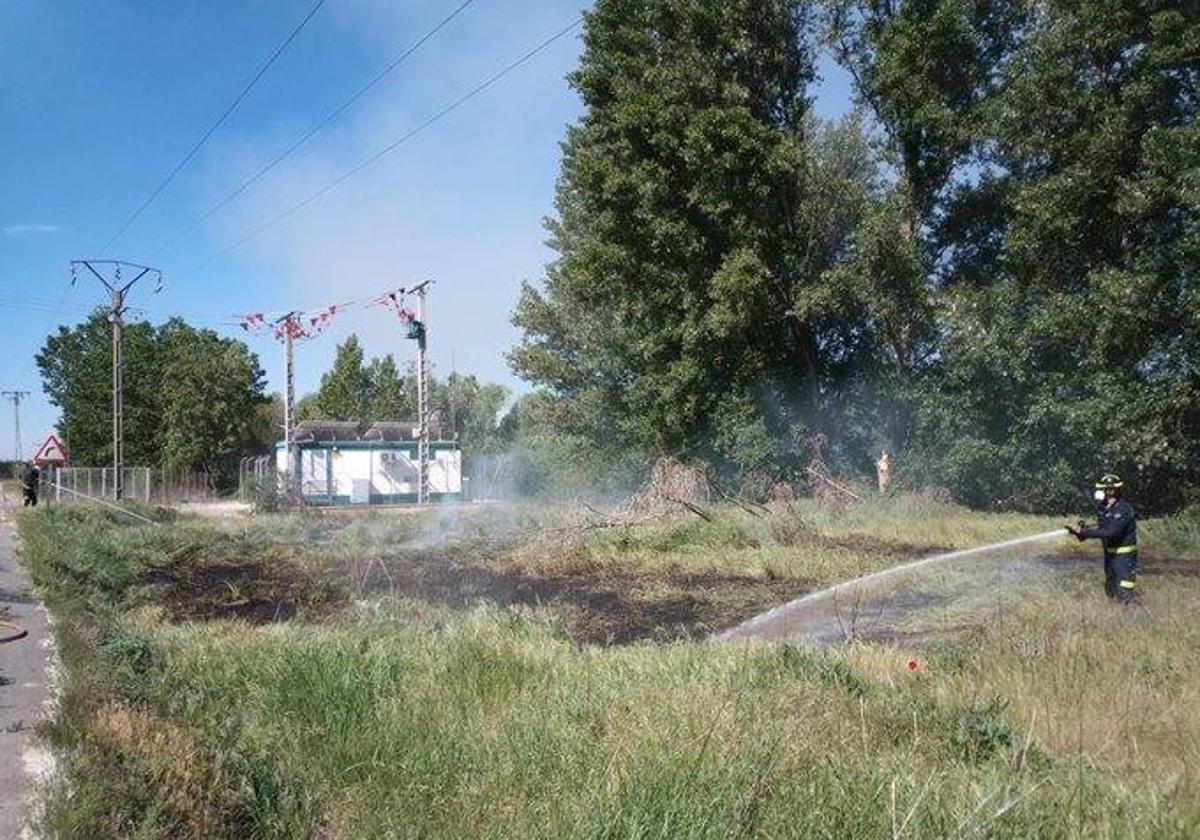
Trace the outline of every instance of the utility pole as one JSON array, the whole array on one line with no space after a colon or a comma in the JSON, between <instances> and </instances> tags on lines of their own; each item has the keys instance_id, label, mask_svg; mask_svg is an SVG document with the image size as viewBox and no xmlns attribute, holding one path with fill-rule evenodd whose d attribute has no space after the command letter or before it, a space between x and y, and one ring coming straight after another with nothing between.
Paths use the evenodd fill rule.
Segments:
<instances>
[{"instance_id":1,"label":"utility pole","mask_svg":"<svg viewBox=\"0 0 1200 840\"><path fill-rule=\"evenodd\" d=\"M428 406L428 369L426 348L427 342L426 299L429 281L418 285L414 290L418 295L417 318L414 325L418 344L417 371L418 423L418 504L427 503L429 494L428 477L429 437Z\"/></svg>"},{"instance_id":2,"label":"utility pole","mask_svg":"<svg viewBox=\"0 0 1200 840\"><path fill-rule=\"evenodd\" d=\"M0 397L6 398L12 400L14 407L14 461L21 461L22 445L21 439L19 406L22 399L30 394L30 391L18 390L9 390L7 391L0 391Z\"/></svg>"},{"instance_id":3,"label":"utility pole","mask_svg":"<svg viewBox=\"0 0 1200 840\"><path fill-rule=\"evenodd\" d=\"M456 393L458 386L458 381L454 348L450 348L450 372L448 392L447 396L449 403L448 407L449 417L449 424L451 439L457 440L458 436L456 405Z\"/></svg>"},{"instance_id":4,"label":"utility pole","mask_svg":"<svg viewBox=\"0 0 1200 840\"><path fill-rule=\"evenodd\" d=\"M299 322L300 312L293 311L286 314L277 323L277 331L281 334L284 347L285 362L284 417L285 468L284 480L286 496L291 500L294 490L294 475L295 471L294 454L295 429L294 382L294 341L297 335L303 335L303 328Z\"/></svg>"},{"instance_id":5,"label":"utility pole","mask_svg":"<svg viewBox=\"0 0 1200 840\"><path fill-rule=\"evenodd\" d=\"M339 310L349 304L342 303L330 305L314 314L296 310L291 311L269 321L264 313L251 313L241 318L241 326L248 332L257 333L270 327L275 339L283 343L285 369L283 430L284 434L285 463L281 482L289 505L303 499L302 486L298 486L296 480L297 468L295 436L294 346L296 341L310 339L321 333ZM276 475L281 472L276 465Z\"/></svg>"},{"instance_id":6,"label":"utility pole","mask_svg":"<svg viewBox=\"0 0 1200 840\"><path fill-rule=\"evenodd\" d=\"M387 307L395 312L406 326L405 338L417 341L416 383L417 387L417 493L418 503L427 503L429 495L428 464L430 447L429 434L429 391L427 349L427 291L434 281L428 280L410 288L402 287L388 292L376 299L375 304ZM417 310L415 314L405 307L405 297L411 294L417 295Z\"/></svg>"},{"instance_id":7,"label":"utility pole","mask_svg":"<svg viewBox=\"0 0 1200 840\"><path fill-rule=\"evenodd\" d=\"M112 351L113 465L114 470L113 489L114 498L120 500L123 496L123 316L126 310L125 302L128 292L140 280L148 275L154 276L156 283L155 293L162 290L162 272L158 269L117 260L84 259L71 261L72 286L75 282L78 266L86 267L102 284L110 294L109 319L112 326ZM137 272L130 281L122 283L122 268ZM111 280L98 270L97 265L111 271Z\"/></svg>"}]
</instances>

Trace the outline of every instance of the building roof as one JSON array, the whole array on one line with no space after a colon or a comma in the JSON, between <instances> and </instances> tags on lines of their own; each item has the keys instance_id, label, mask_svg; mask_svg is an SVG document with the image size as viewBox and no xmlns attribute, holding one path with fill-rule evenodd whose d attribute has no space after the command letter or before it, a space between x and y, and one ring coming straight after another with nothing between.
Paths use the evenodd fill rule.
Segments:
<instances>
[{"instance_id":1,"label":"building roof","mask_svg":"<svg viewBox=\"0 0 1200 840\"><path fill-rule=\"evenodd\" d=\"M418 437L419 424L412 421L377 421L370 426L362 436L363 440L393 441L414 440Z\"/></svg>"},{"instance_id":2,"label":"building roof","mask_svg":"<svg viewBox=\"0 0 1200 840\"><path fill-rule=\"evenodd\" d=\"M295 440L300 441L332 441L347 440L351 441L359 439L358 424L352 421L306 420L297 424L295 431Z\"/></svg>"},{"instance_id":3,"label":"building roof","mask_svg":"<svg viewBox=\"0 0 1200 840\"><path fill-rule=\"evenodd\" d=\"M295 431L295 440L299 442L370 441L393 442L416 441L419 431L419 424L414 421L376 421L360 436L358 429L358 424L352 421L306 420L297 424ZM429 427L430 440L444 440L444 423L439 413L431 412Z\"/></svg>"}]
</instances>

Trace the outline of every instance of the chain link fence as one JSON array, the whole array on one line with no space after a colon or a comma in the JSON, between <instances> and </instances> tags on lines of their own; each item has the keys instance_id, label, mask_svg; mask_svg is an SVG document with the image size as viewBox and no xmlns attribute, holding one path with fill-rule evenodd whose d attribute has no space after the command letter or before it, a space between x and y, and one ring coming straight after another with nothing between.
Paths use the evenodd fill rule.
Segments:
<instances>
[{"instance_id":1,"label":"chain link fence","mask_svg":"<svg viewBox=\"0 0 1200 840\"><path fill-rule=\"evenodd\" d=\"M275 455L261 455L243 457L239 463L238 498L242 501L252 501L266 489L277 490L280 483L280 477L277 471Z\"/></svg>"},{"instance_id":2,"label":"chain link fence","mask_svg":"<svg viewBox=\"0 0 1200 840\"><path fill-rule=\"evenodd\" d=\"M167 505L188 502L206 502L218 500L218 494L213 477L207 473L169 470L162 468L140 467L127 467L122 470L123 498L147 503ZM111 467L64 467L43 471L43 482L50 484L42 489L57 501L71 501L82 497L111 498L115 496L115 470Z\"/></svg>"}]
</instances>

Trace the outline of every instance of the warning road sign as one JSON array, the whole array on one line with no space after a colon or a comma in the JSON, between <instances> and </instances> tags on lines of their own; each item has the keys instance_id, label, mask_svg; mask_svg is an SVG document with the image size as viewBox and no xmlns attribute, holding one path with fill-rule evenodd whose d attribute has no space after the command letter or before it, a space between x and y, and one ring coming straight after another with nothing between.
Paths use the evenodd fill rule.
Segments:
<instances>
[{"instance_id":1,"label":"warning road sign","mask_svg":"<svg viewBox=\"0 0 1200 840\"><path fill-rule=\"evenodd\" d=\"M32 461L39 466L53 465L58 466L66 464L69 456L66 447L59 441L55 435L51 433L40 446Z\"/></svg>"}]
</instances>

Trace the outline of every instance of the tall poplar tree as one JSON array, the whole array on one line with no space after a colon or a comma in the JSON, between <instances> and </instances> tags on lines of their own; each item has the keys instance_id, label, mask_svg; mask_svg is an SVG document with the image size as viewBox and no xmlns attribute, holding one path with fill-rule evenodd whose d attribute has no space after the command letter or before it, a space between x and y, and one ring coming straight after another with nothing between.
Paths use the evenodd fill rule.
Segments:
<instances>
[{"instance_id":1,"label":"tall poplar tree","mask_svg":"<svg viewBox=\"0 0 1200 840\"><path fill-rule=\"evenodd\" d=\"M585 113L565 141L550 245L559 253L540 287L526 286L513 319L525 335L510 357L519 374L548 389L560 406L563 431L620 447L718 459L736 468L794 469L809 437L821 432L842 439L837 399L851 377L870 378L883 334L889 327L909 354L916 334L900 323L922 307L878 311L861 275L833 277L829 270L848 252L877 177L855 123L821 131L808 114L816 36L813 5L795 0L738 0L722 4L693 0L600 0L587 18L584 59L569 79L584 101Z\"/></svg>"}]
</instances>

